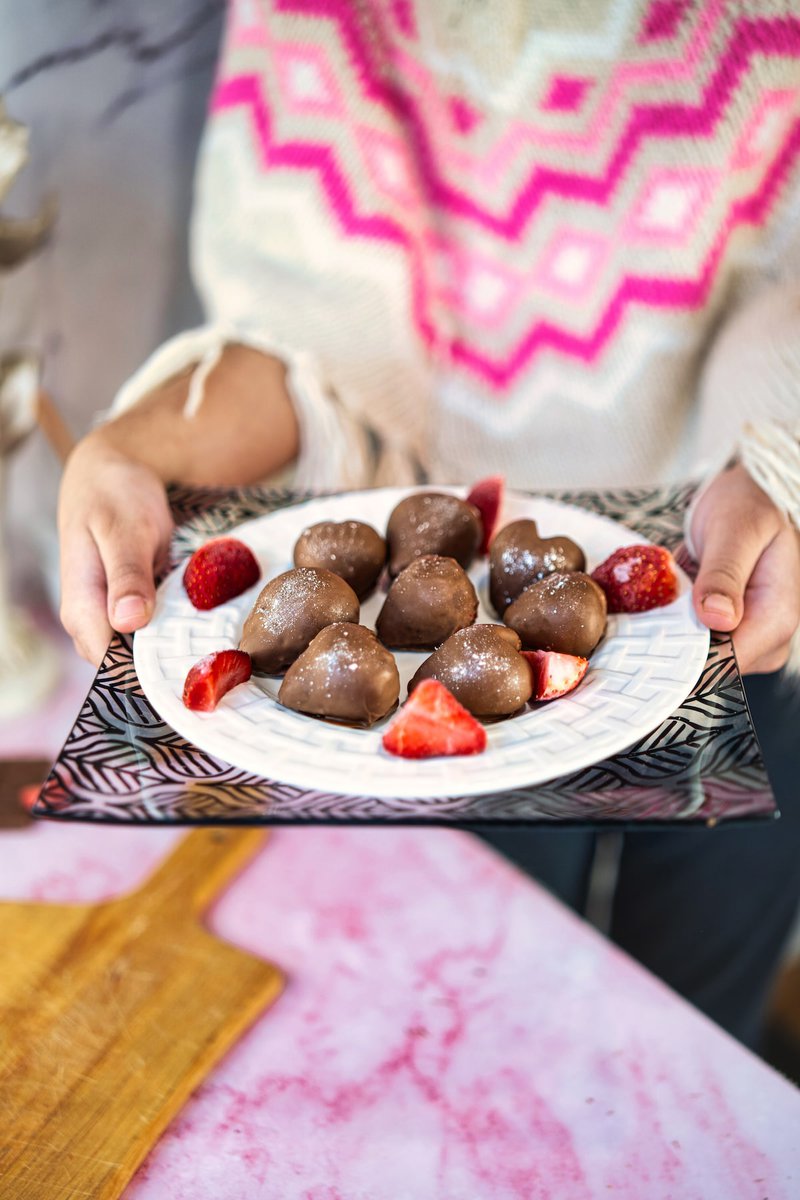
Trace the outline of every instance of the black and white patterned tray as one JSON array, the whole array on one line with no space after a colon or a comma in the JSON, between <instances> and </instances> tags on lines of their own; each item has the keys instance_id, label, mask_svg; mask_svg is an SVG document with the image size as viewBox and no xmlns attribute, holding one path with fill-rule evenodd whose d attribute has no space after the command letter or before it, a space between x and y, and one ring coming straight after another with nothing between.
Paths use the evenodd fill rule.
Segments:
<instances>
[{"instance_id":1,"label":"black and white patterned tray","mask_svg":"<svg viewBox=\"0 0 800 1200\"><path fill-rule=\"evenodd\" d=\"M650 825L677 821L714 823L724 820L775 817L776 808L749 715L729 637L714 634L707 664L693 692L669 719L625 753L541 786L479 796L405 800L313 792L252 776L218 760L184 740L162 721L144 697L134 670L130 638L115 637L65 745L41 793L35 813L63 819L156 824L247 823L439 824L470 827L506 824ZM178 525L172 554L176 564L202 542L244 521L296 501L297 495L254 489L231 491L173 490L171 498ZM679 552L683 513L691 493L689 488L601 492L578 491L547 493L560 500L612 518Z\"/></svg>"}]
</instances>

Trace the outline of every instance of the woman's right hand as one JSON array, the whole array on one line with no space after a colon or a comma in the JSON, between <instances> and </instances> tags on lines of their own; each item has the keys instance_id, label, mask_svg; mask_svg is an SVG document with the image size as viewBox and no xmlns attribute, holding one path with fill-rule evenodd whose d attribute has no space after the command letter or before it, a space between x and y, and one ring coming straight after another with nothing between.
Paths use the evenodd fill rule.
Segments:
<instances>
[{"instance_id":1,"label":"woman's right hand","mask_svg":"<svg viewBox=\"0 0 800 1200\"><path fill-rule=\"evenodd\" d=\"M66 465L59 500L61 619L81 655L98 667L114 630L129 633L145 626L152 615L155 597L154 575L157 565L166 557L173 525L163 482L154 470L118 450L100 427L77 444Z\"/></svg>"},{"instance_id":2,"label":"woman's right hand","mask_svg":"<svg viewBox=\"0 0 800 1200\"><path fill-rule=\"evenodd\" d=\"M161 558L166 556L173 527L163 481L171 480L190 486L234 487L259 482L292 461L299 448L299 425L285 381L283 361L240 344L226 346L219 363L206 380L203 401L197 414L187 418L185 408L191 374L190 368L164 382L126 411L91 432L73 451L64 470L59 507L61 562L62 621L83 657L99 666L114 630L128 634L148 624L155 602L154 573Z\"/></svg>"}]
</instances>

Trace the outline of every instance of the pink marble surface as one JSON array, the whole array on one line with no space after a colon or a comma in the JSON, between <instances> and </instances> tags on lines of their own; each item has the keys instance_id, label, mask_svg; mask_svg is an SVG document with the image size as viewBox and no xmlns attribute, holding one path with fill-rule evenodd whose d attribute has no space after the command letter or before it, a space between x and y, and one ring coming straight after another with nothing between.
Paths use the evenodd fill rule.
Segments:
<instances>
[{"instance_id":1,"label":"pink marble surface","mask_svg":"<svg viewBox=\"0 0 800 1200\"><path fill-rule=\"evenodd\" d=\"M126 1192L126 1200L606 1200L610 1196L640 1200L792 1200L800 1195L800 1094L476 840L448 830L281 830L217 903L209 922L217 934L277 962L290 977L286 993L237 1045L174 1122ZM181 833L163 830L42 825L0 835L0 892L6 898L91 901L112 895L141 881Z\"/></svg>"}]
</instances>

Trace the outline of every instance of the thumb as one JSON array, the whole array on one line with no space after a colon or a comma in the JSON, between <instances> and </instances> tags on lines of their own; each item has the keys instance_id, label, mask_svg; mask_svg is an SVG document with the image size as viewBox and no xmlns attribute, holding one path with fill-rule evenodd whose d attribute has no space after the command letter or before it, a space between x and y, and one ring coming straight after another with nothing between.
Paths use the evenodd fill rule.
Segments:
<instances>
[{"instance_id":1,"label":"thumb","mask_svg":"<svg viewBox=\"0 0 800 1200\"><path fill-rule=\"evenodd\" d=\"M749 521L738 521L731 510L706 523L700 548L700 565L693 589L693 598L696 611L702 622L713 630L730 632L738 626L744 614L744 595L748 582L765 547L764 538Z\"/></svg>"},{"instance_id":2,"label":"thumb","mask_svg":"<svg viewBox=\"0 0 800 1200\"><path fill-rule=\"evenodd\" d=\"M112 627L120 632L132 632L147 624L152 614L155 602L154 563L160 547L158 536L143 524L129 525L115 524L104 536L95 538L105 571L107 586L108 620Z\"/></svg>"}]
</instances>

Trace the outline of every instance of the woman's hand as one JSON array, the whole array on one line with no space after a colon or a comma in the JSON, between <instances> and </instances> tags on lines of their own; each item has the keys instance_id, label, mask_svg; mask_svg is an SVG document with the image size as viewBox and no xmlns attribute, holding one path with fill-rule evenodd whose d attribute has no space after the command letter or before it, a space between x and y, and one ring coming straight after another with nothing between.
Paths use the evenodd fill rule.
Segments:
<instances>
[{"instance_id":1,"label":"woman's hand","mask_svg":"<svg viewBox=\"0 0 800 1200\"><path fill-rule=\"evenodd\" d=\"M206 380L203 402L194 417L184 415L191 369L164 382L127 411L89 434L74 450L65 469L59 504L61 555L62 621L82 655L99 666L113 631L132 632L145 625L152 614L155 597L154 572L161 557L167 554L172 525L164 484L169 480L193 486L242 486L262 480L294 459L299 447L299 425L285 382L285 366L279 359L241 345L227 345L218 364Z\"/></svg>"},{"instance_id":2,"label":"woman's hand","mask_svg":"<svg viewBox=\"0 0 800 1200\"><path fill-rule=\"evenodd\" d=\"M152 614L155 598L154 573L160 561L166 558L173 526L164 485L158 475L149 467L126 456L108 442L102 428L84 439L74 450L66 465L59 502L59 527L61 554L61 619L81 655L97 666L101 662L113 631L133 632L146 624Z\"/></svg>"},{"instance_id":3,"label":"woman's hand","mask_svg":"<svg viewBox=\"0 0 800 1200\"><path fill-rule=\"evenodd\" d=\"M742 466L736 465L717 476L703 494L693 514L691 535L700 557L699 569L692 593L698 617L712 630L732 632L739 667L743 674L772 672L781 668L787 661L792 637L800 623L800 536Z\"/></svg>"}]
</instances>

